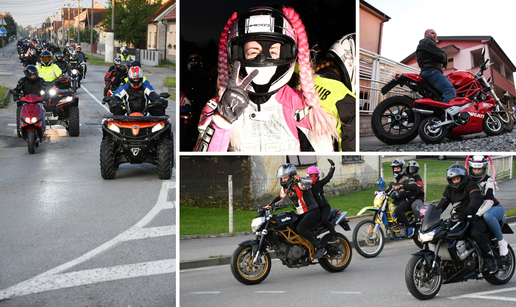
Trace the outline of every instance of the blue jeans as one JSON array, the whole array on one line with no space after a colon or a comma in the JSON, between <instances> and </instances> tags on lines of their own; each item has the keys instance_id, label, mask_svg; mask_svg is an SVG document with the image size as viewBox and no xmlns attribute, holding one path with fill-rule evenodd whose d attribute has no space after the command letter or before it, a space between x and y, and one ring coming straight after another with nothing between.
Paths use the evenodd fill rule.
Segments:
<instances>
[{"instance_id":1,"label":"blue jeans","mask_svg":"<svg viewBox=\"0 0 516 307\"><path fill-rule=\"evenodd\" d=\"M505 219L505 210L501 204L500 205L491 207L490 209L483 214L483 217L488 226L498 240L503 240L503 236L499 222L503 219Z\"/></svg>"},{"instance_id":2,"label":"blue jeans","mask_svg":"<svg viewBox=\"0 0 516 307\"><path fill-rule=\"evenodd\" d=\"M420 73L421 77L430 83L438 90L442 93L443 97L443 103L449 103L450 100L456 97L456 93L455 89L448 79L440 71L436 70L425 70Z\"/></svg>"}]
</instances>

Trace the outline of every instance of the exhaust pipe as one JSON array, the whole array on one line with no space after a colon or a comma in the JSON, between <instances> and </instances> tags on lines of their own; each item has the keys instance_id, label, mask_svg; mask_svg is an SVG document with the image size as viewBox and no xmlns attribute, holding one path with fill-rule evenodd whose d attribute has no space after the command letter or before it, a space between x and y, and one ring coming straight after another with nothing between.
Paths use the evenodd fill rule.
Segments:
<instances>
[{"instance_id":1,"label":"exhaust pipe","mask_svg":"<svg viewBox=\"0 0 516 307\"><path fill-rule=\"evenodd\" d=\"M434 113L434 111L422 109L413 108L412 110L416 113L418 113L424 115L433 115Z\"/></svg>"}]
</instances>

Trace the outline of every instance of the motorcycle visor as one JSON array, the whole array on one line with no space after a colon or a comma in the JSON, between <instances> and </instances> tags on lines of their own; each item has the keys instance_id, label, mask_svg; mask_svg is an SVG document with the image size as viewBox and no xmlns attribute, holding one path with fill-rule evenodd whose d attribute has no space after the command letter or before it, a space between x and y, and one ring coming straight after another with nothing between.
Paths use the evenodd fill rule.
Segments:
<instances>
[{"instance_id":1,"label":"motorcycle visor","mask_svg":"<svg viewBox=\"0 0 516 307\"><path fill-rule=\"evenodd\" d=\"M53 57L41 57L41 61L44 63L48 63L51 62L52 58Z\"/></svg>"}]
</instances>

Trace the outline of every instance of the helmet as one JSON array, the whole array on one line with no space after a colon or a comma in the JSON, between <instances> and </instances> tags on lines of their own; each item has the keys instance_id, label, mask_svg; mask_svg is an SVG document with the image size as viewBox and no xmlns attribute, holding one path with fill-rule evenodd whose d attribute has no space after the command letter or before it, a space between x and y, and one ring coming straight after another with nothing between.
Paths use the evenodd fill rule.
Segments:
<instances>
[{"instance_id":1,"label":"helmet","mask_svg":"<svg viewBox=\"0 0 516 307\"><path fill-rule=\"evenodd\" d=\"M70 56L71 58L75 58L77 55L77 51L72 49L70 52Z\"/></svg>"},{"instance_id":2,"label":"helmet","mask_svg":"<svg viewBox=\"0 0 516 307\"><path fill-rule=\"evenodd\" d=\"M32 56L36 55L36 51L33 49L31 50L30 51L30 55Z\"/></svg>"},{"instance_id":3,"label":"helmet","mask_svg":"<svg viewBox=\"0 0 516 307\"><path fill-rule=\"evenodd\" d=\"M264 95L275 92L287 84L293 74L297 57L297 39L292 24L284 14L278 10L266 7L261 7L248 10L238 14L237 18L231 24L228 31L228 41L227 45L228 55L228 61L231 65L234 61L241 61L240 77L244 78L248 74L254 70L258 70L258 74L251 83L249 91L260 95ZM250 45L254 45L256 52L246 56L246 50ZM279 50L274 45L280 43Z\"/></svg>"},{"instance_id":4,"label":"helmet","mask_svg":"<svg viewBox=\"0 0 516 307\"><path fill-rule=\"evenodd\" d=\"M141 85L143 81L143 73L140 67L134 66L133 66L129 68L128 75L128 80L131 87L135 88L139 88Z\"/></svg>"},{"instance_id":5,"label":"helmet","mask_svg":"<svg viewBox=\"0 0 516 307\"><path fill-rule=\"evenodd\" d=\"M339 69L342 83L349 89L354 93L356 73L355 56L355 32L350 34L346 35L333 44L327 52L326 57L333 60Z\"/></svg>"},{"instance_id":6,"label":"helmet","mask_svg":"<svg viewBox=\"0 0 516 307\"><path fill-rule=\"evenodd\" d=\"M393 168L393 172L394 178L396 178L400 177L404 174L406 167L406 165L403 159L397 158L399 159L396 159L392 162L391 167ZM395 166L396 167L400 167L402 169L399 171L394 171Z\"/></svg>"},{"instance_id":7,"label":"helmet","mask_svg":"<svg viewBox=\"0 0 516 307\"><path fill-rule=\"evenodd\" d=\"M277 178L280 178L280 183L283 188L287 189L294 185L294 176L297 175L297 171L296 167L292 164L291 163L287 163L280 166L277 171ZM281 179L285 177L289 177L287 181L284 181Z\"/></svg>"},{"instance_id":8,"label":"helmet","mask_svg":"<svg viewBox=\"0 0 516 307\"><path fill-rule=\"evenodd\" d=\"M419 164L417 162L412 160L407 163L407 173L411 175L414 175L418 173L419 169Z\"/></svg>"},{"instance_id":9,"label":"helmet","mask_svg":"<svg viewBox=\"0 0 516 307\"><path fill-rule=\"evenodd\" d=\"M67 48L71 45L68 43L64 46Z\"/></svg>"},{"instance_id":10,"label":"helmet","mask_svg":"<svg viewBox=\"0 0 516 307\"><path fill-rule=\"evenodd\" d=\"M124 55L128 55L128 50L124 48L122 51L123 56Z\"/></svg>"},{"instance_id":11,"label":"helmet","mask_svg":"<svg viewBox=\"0 0 516 307\"><path fill-rule=\"evenodd\" d=\"M469 166L468 168L470 177L476 181L480 181L484 178L487 173L488 160L484 156L480 155L475 155L471 157L469 157L468 162L467 160ZM481 169L481 173L480 174L476 174L473 170L474 169Z\"/></svg>"},{"instance_id":12,"label":"helmet","mask_svg":"<svg viewBox=\"0 0 516 307\"><path fill-rule=\"evenodd\" d=\"M39 76L38 71L38 69L33 65L29 65L24 69L24 73L27 78L32 81L33 81L37 80Z\"/></svg>"},{"instance_id":13,"label":"helmet","mask_svg":"<svg viewBox=\"0 0 516 307\"><path fill-rule=\"evenodd\" d=\"M119 67L117 66L121 65L121 59L118 57L114 59L113 62L115 67Z\"/></svg>"},{"instance_id":14,"label":"helmet","mask_svg":"<svg viewBox=\"0 0 516 307\"><path fill-rule=\"evenodd\" d=\"M453 164L447 169L446 178L450 187L455 190L458 191L462 190L464 188L467 181L467 171L465 167L460 164ZM453 184L452 179L460 176L461 178L460 182L454 183Z\"/></svg>"},{"instance_id":15,"label":"helmet","mask_svg":"<svg viewBox=\"0 0 516 307\"><path fill-rule=\"evenodd\" d=\"M77 52L82 51L82 47L81 46L77 46L76 49L76 51L79 51Z\"/></svg>"},{"instance_id":16,"label":"helmet","mask_svg":"<svg viewBox=\"0 0 516 307\"><path fill-rule=\"evenodd\" d=\"M307 169L306 174L312 179L312 183L316 183L319 178L320 172L318 168L314 166L312 166Z\"/></svg>"},{"instance_id":17,"label":"helmet","mask_svg":"<svg viewBox=\"0 0 516 307\"><path fill-rule=\"evenodd\" d=\"M139 61L132 61L131 64L131 66L136 66L141 67L141 65Z\"/></svg>"},{"instance_id":18,"label":"helmet","mask_svg":"<svg viewBox=\"0 0 516 307\"><path fill-rule=\"evenodd\" d=\"M52 63L52 53L49 51L46 50L42 52L40 56L40 61L43 66L50 66Z\"/></svg>"},{"instance_id":19,"label":"helmet","mask_svg":"<svg viewBox=\"0 0 516 307\"><path fill-rule=\"evenodd\" d=\"M60 52L57 52L55 53L55 57L57 61L62 61L64 57L63 53L59 51Z\"/></svg>"}]
</instances>

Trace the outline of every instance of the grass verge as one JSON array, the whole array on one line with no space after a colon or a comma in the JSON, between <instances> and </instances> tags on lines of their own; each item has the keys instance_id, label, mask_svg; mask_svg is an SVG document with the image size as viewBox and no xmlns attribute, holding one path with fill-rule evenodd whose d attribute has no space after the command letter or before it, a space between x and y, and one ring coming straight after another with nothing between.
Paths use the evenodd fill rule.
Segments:
<instances>
[{"instance_id":1,"label":"grass verge","mask_svg":"<svg viewBox=\"0 0 516 307\"><path fill-rule=\"evenodd\" d=\"M4 86L0 86L0 100L1 100L9 89L10 88L8 88ZM9 96L7 96L5 100L6 101L0 101L0 108L6 108L8 106L9 102Z\"/></svg>"}]
</instances>

